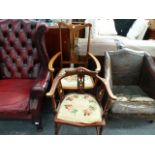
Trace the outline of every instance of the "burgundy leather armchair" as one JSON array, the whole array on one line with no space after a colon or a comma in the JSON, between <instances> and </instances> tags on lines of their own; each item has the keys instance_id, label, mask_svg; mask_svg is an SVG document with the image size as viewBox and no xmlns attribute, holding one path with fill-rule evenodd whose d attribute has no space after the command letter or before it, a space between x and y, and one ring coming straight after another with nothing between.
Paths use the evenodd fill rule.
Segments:
<instances>
[{"instance_id":1,"label":"burgundy leather armchair","mask_svg":"<svg viewBox=\"0 0 155 155\"><path fill-rule=\"evenodd\" d=\"M44 96L50 77L47 66L49 59L45 48L44 41L44 33L47 29L46 25L42 23L38 23L28 20L1 20L0 23L0 118L18 119L33 120L37 128L41 128L41 111L44 100Z\"/></svg>"}]
</instances>

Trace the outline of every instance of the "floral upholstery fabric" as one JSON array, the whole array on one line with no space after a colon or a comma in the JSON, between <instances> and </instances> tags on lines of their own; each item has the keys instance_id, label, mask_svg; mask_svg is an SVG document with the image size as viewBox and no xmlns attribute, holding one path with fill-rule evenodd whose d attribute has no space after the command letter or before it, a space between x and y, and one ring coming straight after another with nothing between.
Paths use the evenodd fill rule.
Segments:
<instances>
[{"instance_id":1,"label":"floral upholstery fabric","mask_svg":"<svg viewBox=\"0 0 155 155\"><path fill-rule=\"evenodd\" d=\"M62 87L65 89L77 89L77 75L74 75L66 77L61 80ZM84 81L85 87L84 85L85 89L89 89L94 87L94 83L93 78L87 75L85 75L85 83ZM59 73L59 75L61 75L65 73L65 70L71 70L74 68L63 68Z\"/></svg>"},{"instance_id":2,"label":"floral upholstery fabric","mask_svg":"<svg viewBox=\"0 0 155 155\"><path fill-rule=\"evenodd\" d=\"M65 97L60 106L58 110L58 113L57 118L61 120L66 121L82 123L92 123L101 122L102 120L102 110L101 108L94 97L88 94L82 94L72 93L74 94L69 94Z\"/></svg>"},{"instance_id":3,"label":"floral upholstery fabric","mask_svg":"<svg viewBox=\"0 0 155 155\"><path fill-rule=\"evenodd\" d=\"M131 86L114 86L113 89L114 93L117 97L117 99L113 104L111 110L113 113L122 114L122 113L127 114L155 114L155 101L154 99L149 97L139 86L133 85L129 85Z\"/></svg>"}]
</instances>

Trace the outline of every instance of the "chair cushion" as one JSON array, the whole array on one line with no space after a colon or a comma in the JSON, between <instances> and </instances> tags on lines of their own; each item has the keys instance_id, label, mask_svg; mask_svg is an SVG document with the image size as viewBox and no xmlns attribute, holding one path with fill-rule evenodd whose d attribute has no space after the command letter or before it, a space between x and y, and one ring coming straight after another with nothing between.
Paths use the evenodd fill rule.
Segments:
<instances>
[{"instance_id":1,"label":"chair cushion","mask_svg":"<svg viewBox=\"0 0 155 155\"><path fill-rule=\"evenodd\" d=\"M93 123L102 122L102 110L98 103L94 97L88 94L83 94L71 93L73 94L68 94L63 100L58 110L57 120L58 119L64 121L74 122L81 123Z\"/></svg>"},{"instance_id":2,"label":"chair cushion","mask_svg":"<svg viewBox=\"0 0 155 155\"><path fill-rule=\"evenodd\" d=\"M154 99L149 97L140 87L135 85L125 86L116 86L116 84L113 88L114 93L117 97L117 101L114 102L111 109L112 111L112 113L125 114L155 114L155 101Z\"/></svg>"},{"instance_id":3,"label":"chair cushion","mask_svg":"<svg viewBox=\"0 0 155 155\"><path fill-rule=\"evenodd\" d=\"M23 79L11 79L7 80L0 80L0 113L4 113L6 112L8 113L27 112L29 111L29 105L30 91L32 87L34 84L35 80Z\"/></svg>"},{"instance_id":4,"label":"chair cushion","mask_svg":"<svg viewBox=\"0 0 155 155\"><path fill-rule=\"evenodd\" d=\"M69 76L62 79L61 82L63 89L77 89L77 75L71 75L73 76ZM85 89L89 89L94 87L94 83L93 78L87 75L85 75ZM60 70L59 75L61 75L65 73L65 70L71 70L74 68L64 68Z\"/></svg>"}]
</instances>

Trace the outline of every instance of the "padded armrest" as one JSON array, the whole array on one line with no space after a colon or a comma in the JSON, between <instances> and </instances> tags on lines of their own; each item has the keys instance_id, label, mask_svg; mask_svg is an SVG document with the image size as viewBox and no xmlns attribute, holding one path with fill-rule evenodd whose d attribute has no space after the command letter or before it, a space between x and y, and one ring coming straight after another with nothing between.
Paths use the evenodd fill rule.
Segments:
<instances>
[{"instance_id":1,"label":"padded armrest","mask_svg":"<svg viewBox=\"0 0 155 155\"><path fill-rule=\"evenodd\" d=\"M50 80L50 72L46 71L48 72L43 72L41 76L36 80L36 82L31 91L32 91L33 98L35 96L36 98L36 95L39 96L43 94L46 90L49 82Z\"/></svg>"},{"instance_id":2,"label":"padded armrest","mask_svg":"<svg viewBox=\"0 0 155 155\"><path fill-rule=\"evenodd\" d=\"M142 75L140 81L140 85L143 89L146 92L153 98L155 99L155 63L153 59L150 55L146 54L145 54L144 58L144 62L142 71Z\"/></svg>"}]
</instances>

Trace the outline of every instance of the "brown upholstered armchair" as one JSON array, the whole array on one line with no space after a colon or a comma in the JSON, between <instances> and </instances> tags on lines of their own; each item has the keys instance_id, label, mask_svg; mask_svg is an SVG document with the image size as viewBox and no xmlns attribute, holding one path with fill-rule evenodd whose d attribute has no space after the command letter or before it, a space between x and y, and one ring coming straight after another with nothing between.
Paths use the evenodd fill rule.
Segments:
<instances>
[{"instance_id":1,"label":"brown upholstered armchair","mask_svg":"<svg viewBox=\"0 0 155 155\"><path fill-rule=\"evenodd\" d=\"M122 115L127 116L140 116L145 117L149 120L151 120L155 119L155 64L151 56L146 52L139 52L129 49L123 49L117 52L106 52L105 57L105 77L108 84L112 89L114 93L117 97L117 99L111 106L111 111L113 115L118 116Z\"/></svg>"},{"instance_id":2,"label":"brown upholstered armchair","mask_svg":"<svg viewBox=\"0 0 155 155\"><path fill-rule=\"evenodd\" d=\"M49 59L45 49L44 40L44 33L46 29L46 25L33 22L29 20L1 20L0 23L0 118L19 119L33 120L36 126L39 128L41 127L41 112L44 96L50 76L47 67L48 61Z\"/></svg>"}]
</instances>

